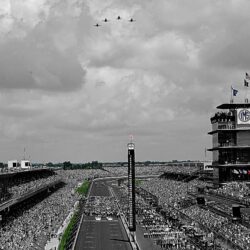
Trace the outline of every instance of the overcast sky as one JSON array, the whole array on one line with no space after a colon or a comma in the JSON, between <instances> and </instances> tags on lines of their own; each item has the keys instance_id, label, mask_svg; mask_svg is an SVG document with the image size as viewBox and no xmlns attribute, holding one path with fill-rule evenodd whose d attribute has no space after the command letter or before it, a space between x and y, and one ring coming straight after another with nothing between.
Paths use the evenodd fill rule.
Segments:
<instances>
[{"instance_id":1,"label":"overcast sky","mask_svg":"<svg viewBox=\"0 0 250 250\"><path fill-rule=\"evenodd\" d=\"M133 134L136 145L136 160L141 160L204 159L204 149L211 147L211 137L206 133L211 130L210 119L217 105L229 101L231 84L240 91L235 101L244 101L243 83L245 72L250 72L250 54L249 50L250 32L250 4L249 0L112 0L1 0L0 13L0 162L15 159L20 160L23 156L23 148L26 147L26 158L30 157L32 162L61 162L67 160L74 162L84 162L93 160L106 161L125 161L127 157L126 145L129 140L129 134ZM127 22L132 16L137 22ZM110 19L106 24L101 20L105 18ZM100 23L101 27L94 27L95 23ZM119 14L122 20L115 20Z\"/></svg>"}]
</instances>

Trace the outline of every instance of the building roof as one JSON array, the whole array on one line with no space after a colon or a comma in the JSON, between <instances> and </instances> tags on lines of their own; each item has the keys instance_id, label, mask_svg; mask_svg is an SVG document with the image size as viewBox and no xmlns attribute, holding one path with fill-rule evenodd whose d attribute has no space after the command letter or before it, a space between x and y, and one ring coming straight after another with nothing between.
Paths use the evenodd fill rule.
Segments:
<instances>
[{"instance_id":1,"label":"building roof","mask_svg":"<svg viewBox=\"0 0 250 250\"><path fill-rule=\"evenodd\" d=\"M218 106L217 105L217 109L231 109L246 108L250 108L250 103L224 103L226 104L222 104Z\"/></svg>"},{"instance_id":2,"label":"building roof","mask_svg":"<svg viewBox=\"0 0 250 250\"><path fill-rule=\"evenodd\" d=\"M208 151L212 151L224 149L249 149L250 147L250 145L234 145L230 146L219 146L208 149L206 150Z\"/></svg>"},{"instance_id":3,"label":"building roof","mask_svg":"<svg viewBox=\"0 0 250 250\"><path fill-rule=\"evenodd\" d=\"M216 163L210 166L214 168L223 167L230 168L243 169L245 168L250 169L250 163L232 163L222 164Z\"/></svg>"},{"instance_id":4,"label":"building roof","mask_svg":"<svg viewBox=\"0 0 250 250\"><path fill-rule=\"evenodd\" d=\"M209 135L211 135L215 133L223 131L222 132L226 131L224 132L228 132L231 131L229 132L236 131L249 131L250 129L250 127L245 128L247 127L235 127L237 128L225 129L218 129L208 132Z\"/></svg>"}]
</instances>

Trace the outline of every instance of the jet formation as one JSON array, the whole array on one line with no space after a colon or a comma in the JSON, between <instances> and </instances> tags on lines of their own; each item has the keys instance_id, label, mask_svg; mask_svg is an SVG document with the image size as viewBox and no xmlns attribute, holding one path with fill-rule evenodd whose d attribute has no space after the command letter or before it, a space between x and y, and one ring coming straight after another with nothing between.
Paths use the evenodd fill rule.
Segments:
<instances>
[{"instance_id":1,"label":"jet formation","mask_svg":"<svg viewBox=\"0 0 250 250\"><path fill-rule=\"evenodd\" d=\"M110 20L106 18L105 18L101 21L105 23L112 21ZM131 17L130 19L126 21L130 22L135 22L136 20L132 18ZM92 26L98 27L103 26L101 24L97 23L94 25ZM117 16L116 20L121 21L119 20L124 20L120 17L122 16Z\"/></svg>"}]
</instances>

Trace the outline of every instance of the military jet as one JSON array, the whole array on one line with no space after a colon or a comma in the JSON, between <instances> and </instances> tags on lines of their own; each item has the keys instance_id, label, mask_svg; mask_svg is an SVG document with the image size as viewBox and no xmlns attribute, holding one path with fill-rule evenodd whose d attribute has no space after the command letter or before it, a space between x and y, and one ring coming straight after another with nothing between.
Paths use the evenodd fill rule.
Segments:
<instances>
[{"instance_id":1,"label":"military jet","mask_svg":"<svg viewBox=\"0 0 250 250\"><path fill-rule=\"evenodd\" d=\"M101 25L97 23L98 24L92 25L96 27L102 26Z\"/></svg>"}]
</instances>

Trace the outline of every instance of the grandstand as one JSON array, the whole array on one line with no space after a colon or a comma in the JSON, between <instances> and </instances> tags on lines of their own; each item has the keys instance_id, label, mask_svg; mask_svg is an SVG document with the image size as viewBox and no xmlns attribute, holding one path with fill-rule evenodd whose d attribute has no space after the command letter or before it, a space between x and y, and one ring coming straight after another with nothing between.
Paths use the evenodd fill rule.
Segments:
<instances>
[{"instance_id":1,"label":"grandstand","mask_svg":"<svg viewBox=\"0 0 250 250\"><path fill-rule=\"evenodd\" d=\"M11 210L16 208L20 203L27 202L37 196L44 192L49 192L59 186L63 183L61 177L56 177L54 171L49 169L34 169L34 170L14 172L4 173L0 174L0 214L3 220Z\"/></svg>"}]
</instances>

